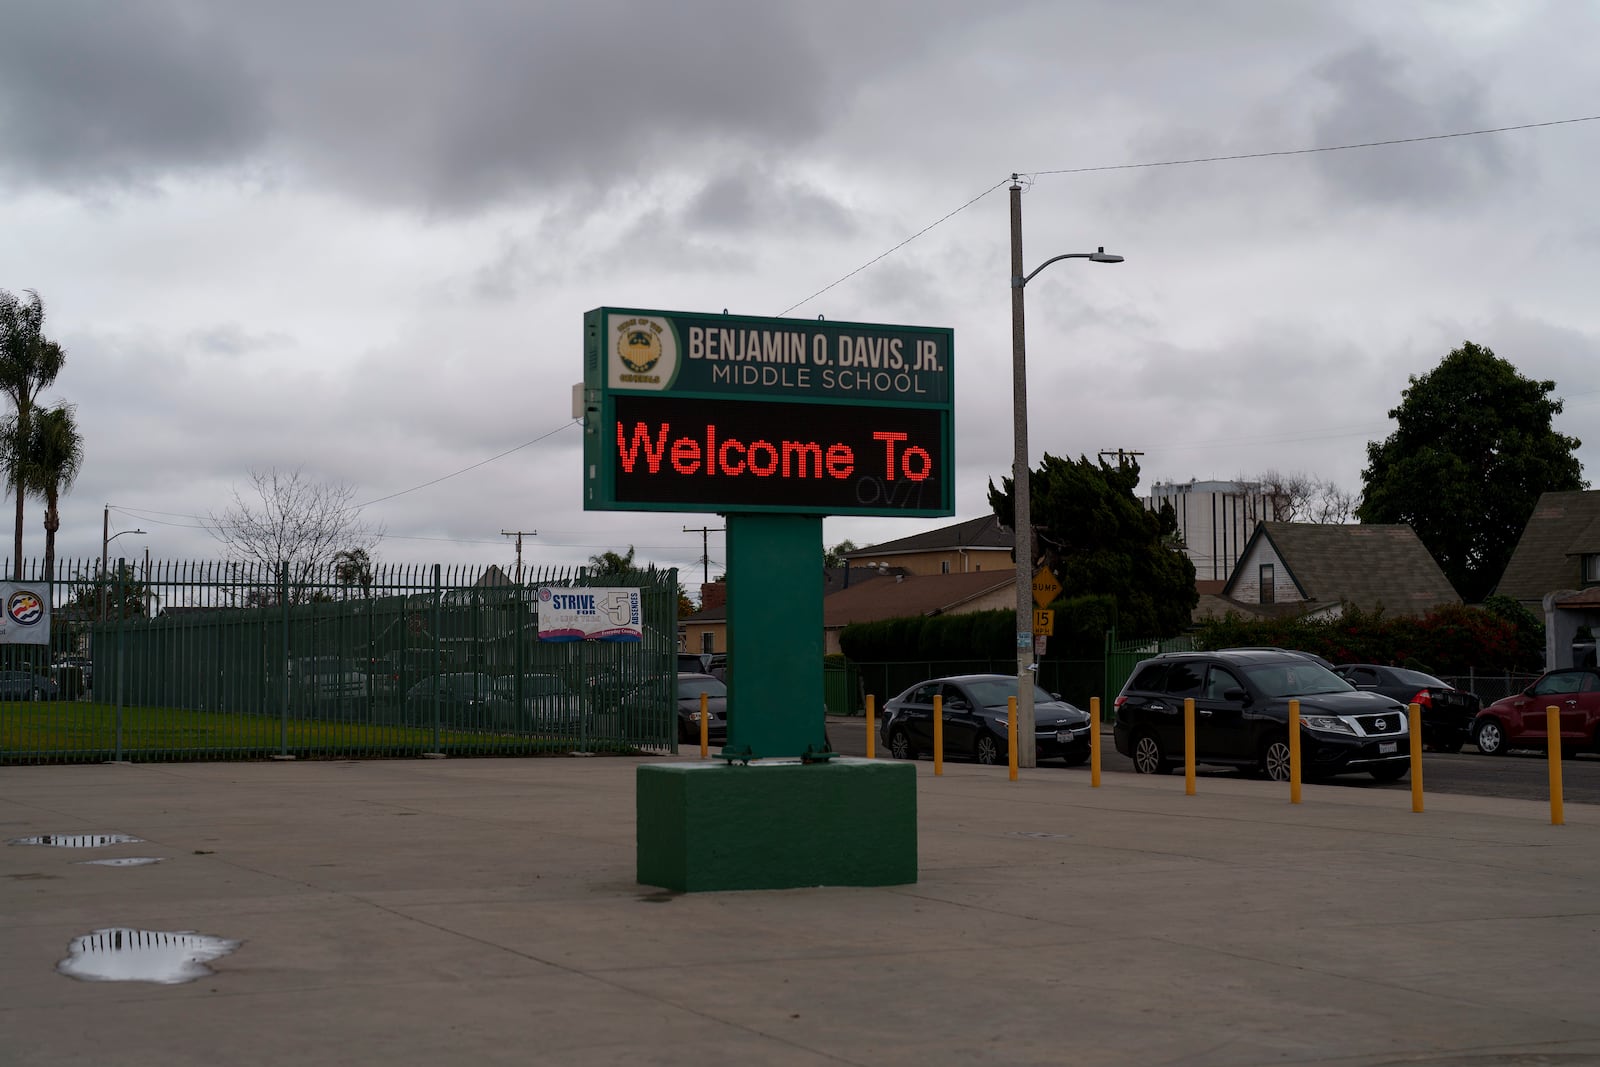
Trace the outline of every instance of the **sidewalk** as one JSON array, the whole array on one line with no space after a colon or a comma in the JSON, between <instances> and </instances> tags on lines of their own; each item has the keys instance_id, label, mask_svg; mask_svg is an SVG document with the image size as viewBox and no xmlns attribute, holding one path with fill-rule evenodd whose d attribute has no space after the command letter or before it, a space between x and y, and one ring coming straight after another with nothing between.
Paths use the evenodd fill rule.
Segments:
<instances>
[{"instance_id":1,"label":"sidewalk","mask_svg":"<svg viewBox=\"0 0 1600 1067\"><path fill-rule=\"evenodd\" d=\"M42 766L0 768L0 841L36 834L130 833L145 841L94 849L0 845L0 1062L12 1067L84 1063L141 1065L370 1064L1193 1064L1600 1064L1600 808L1569 805L1559 828L1543 803L1438 795L1414 815L1408 793L1309 784L1298 807L1273 783L1207 777L1186 797L1182 777L1107 775L1097 791L1086 772L1028 772L1011 784L1003 768L919 763L920 882L903 887L673 895L634 882L634 758ZM109 926L218 935L243 944L190 984L77 981L54 972L74 937ZM87 866L79 861L115 856L164 858L141 867Z\"/></svg>"}]
</instances>

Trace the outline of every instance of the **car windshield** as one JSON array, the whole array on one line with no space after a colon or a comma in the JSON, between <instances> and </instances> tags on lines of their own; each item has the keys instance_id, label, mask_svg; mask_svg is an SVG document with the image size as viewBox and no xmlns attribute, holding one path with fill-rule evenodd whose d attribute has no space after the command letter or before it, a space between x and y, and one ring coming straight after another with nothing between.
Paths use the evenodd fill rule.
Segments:
<instances>
[{"instance_id":1,"label":"car windshield","mask_svg":"<svg viewBox=\"0 0 1600 1067\"><path fill-rule=\"evenodd\" d=\"M728 694L725 684L716 678L708 676L690 676L678 678L678 699L697 699L703 693L710 697L724 697Z\"/></svg>"},{"instance_id":2,"label":"car windshield","mask_svg":"<svg viewBox=\"0 0 1600 1067\"><path fill-rule=\"evenodd\" d=\"M965 687L979 706L985 707L1004 706L1008 699L1018 694L1017 679L1009 677L996 677L975 680L964 683ZM1051 695L1034 685L1034 703L1038 704L1053 701Z\"/></svg>"},{"instance_id":3,"label":"car windshield","mask_svg":"<svg viewBox=\"0 0 1600 1067\"><path fill-rule=\"evenodd\" d=\"M1354 687L1331 671L1310 660L1297 660L1293 663L1277 662L1243 667L1244 672L1255 686L1269 697L1288 697L1351 691Z\"/></svg>"},{"instance_id":4,"label":"car windshield","mask_svg":"<svg viewBox=\"0 0 1600 1067\"><path fill-rule=\"evenodd\" d=\"M521 690L524 696L545 696L564 695L567 690L560 678L553 675L528 675L521 678ZM517 691L518 679L514 676L505 676L494 680L495 691L503 696L514 697Z\"/></svg>"}]
</instances>

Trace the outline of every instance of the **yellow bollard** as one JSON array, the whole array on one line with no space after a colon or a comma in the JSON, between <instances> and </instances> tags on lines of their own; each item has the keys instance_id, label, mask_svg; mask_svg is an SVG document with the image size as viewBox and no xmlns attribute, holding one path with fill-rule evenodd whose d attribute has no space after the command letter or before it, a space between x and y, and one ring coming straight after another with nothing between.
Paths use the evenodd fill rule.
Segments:
<instances>
[{"instance_id":1,"label":"yellow bollard","mask_svg":"<svg viewBox=\"0 0 1600 1067\"><path fill-rule=\"evenodd\" d=\"M866 697L866 759L875 759L875 696L869 693Z\"/></svg>"},{"instance_id":2,"label":"yellow bollard","mask_svg":"<svg viewBox=\"0 0 1600 1067\"><path fill-rule=\"evenodd\" d=\"M1289 722L1290 782L1290 804L1299 804L1302 800L1301 782L1302 784L1300 713L1300 703L1298 699L1290 699L1288 708Z\"/></svg>"},{"instance_id":3,"label":"yellow bollard","mask_svg":"<svg viewBox=\"0 0 1600 1067\"><path fill-rule=\"evenodd\" d=\"M1100 727L1101 711L1101 699L1097 697L1091 697L1091 721L1090 744L1091 772L1091 786L1098 788L1101 784L1101 731Z\"/></svg>"},{"instance_id":4,"label":"yellow bollard","mask_svg":"<svg viewBox=\"0 0 1600 1067\"><path fill-rule=\"evenodd\" d=\"M943 761L942 695L935 695L933 709L933 743L934 775L942 775Z\"/></svg>"},{"instance_id":5,"label":"yellow bollard","mask_svg":"<svg viewBox=\"0 0 1600 1067\"><path fill-rule=\"evenodd\" d=\"M1415 814L1424 812L1422 751L1423 747L1421 715L1421 706L1414 702L1409 705L1410 752L1410 770L1411 776L1412 810Z\"/></svg>"},{"instance_id":6,"label":"yellow bollard","mask_svg":"<svg viewBox=\"0 0 1600 1067\"><path fill-rule=\"evenodd\" d=\"M702 759L707 759L709 755L709 727L708 696L704 691L700 695L700 716L699 720L700 746L700 755Z\"/></svg>"},{"instance_id":7,"label":"yellow bollard","mask_svg":"<svg viewBox=\"0 0 1600 1067\"><path fill-rule=\"evenodd\" d=\"M1195 723L1195 704L1193 698L1185 698L1184 705L1185 761L1185 795L1195 795L1196 787L1195 756L1196 752Z\"/></svg>"},{"instance_id":8,"label":"yellow bollard","mask_svg":"<svg viewBox=\"0 0 1600 1067\"><path fill-rule=\"evenodd\" d=\"M1016 736L1017 725L1016 696L1008 697L1008 776L1010 781L1016 781L1018 777L1018 747L1010 740Z\"/></svg>"},{"instance_id":9,"label":"yellow bollard","mask_svg":"<svg viewBox=\"0 0 1600 1067\"><path fill-rule=\"evenodd\" d=\"M1557 706L1548 706L1546 710L1547 720L1547 743L1551 814L1551 825L1564 825L1561 743L1559 713Z\"/></svg>"}]
</instances>

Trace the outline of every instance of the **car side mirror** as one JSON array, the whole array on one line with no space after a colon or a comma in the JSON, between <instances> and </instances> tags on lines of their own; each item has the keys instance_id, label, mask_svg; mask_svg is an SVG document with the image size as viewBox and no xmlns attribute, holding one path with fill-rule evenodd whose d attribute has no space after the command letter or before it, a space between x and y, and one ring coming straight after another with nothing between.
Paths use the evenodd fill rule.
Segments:
<instances>
[{"instance_id":1,"label":"car side mirror","mask_svg":"<svg viewBox=\"0 0 1600 1067\"><path fill-rule=\"evenodd\" d=\"M1062 695L1057 692L1052 692L1048 694L1053 701L1059 701L1062 699Z\"/></svg>"},{"instance_id":2,"label":"car side mirror","mask_svg":"<svg viewBox=\"0 0 1600 1067\"><path fill-rule=\"evenodd\" d=\"M1251 699L1247 691L1241 687L1232 687L1224 691L1223 695L1223 699L1228 701L1249 704Z\"/></svg>"}]
</instances>

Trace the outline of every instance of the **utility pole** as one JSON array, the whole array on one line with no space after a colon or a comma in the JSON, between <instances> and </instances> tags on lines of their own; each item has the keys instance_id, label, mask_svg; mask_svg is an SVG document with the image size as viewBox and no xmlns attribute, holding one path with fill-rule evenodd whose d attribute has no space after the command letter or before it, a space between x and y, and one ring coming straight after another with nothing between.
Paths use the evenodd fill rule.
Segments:
<instances>
[{"instance_id":1,"label":"utility pole","mask_svg":"<svg viewBox=\"0 0 1600 1067\"><path fill-rule=\"evenodd\" d=\"M1115 455L1118 460L1118 464L1119 468L1126 467L1130 459L1145 456L1144 452L1119 449L1114 452L1107 450L1103 450L1098 453L1099 458L1103 459L1109 456Z\"/></svg>"},{"instance_id":2,"label":"utility pole","mask_svg":"<svg viewBox=\"0 0 1600 1067\"><path fill-rule=\"evenodd\" d=\"M501 536L513 536L517 539L515 543L516 553L516 574L515 580L519 587L522 583L522 557L523 535L536 536L538 530L524 531L507 531L501 530Z\"/></svg>"},{"instance_id":3,"label":"utility pole","mask_svg":"<svg viewBox=\"0 0 1600 1067\"><path fill-rule=\"evenodd\" d=\"M702 533L703 543L703 550L701 560L703 567L703 584L709 584L709 559L708 542L709 532L724 532L725 528L711 528L707 527L695 528L684 527L682 532L689 533L698 532Z\"/></svg>"}]
</instances>

